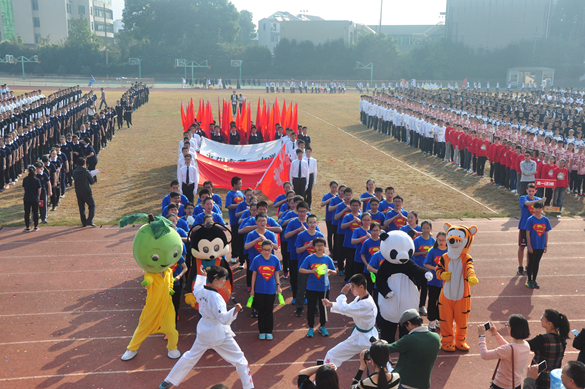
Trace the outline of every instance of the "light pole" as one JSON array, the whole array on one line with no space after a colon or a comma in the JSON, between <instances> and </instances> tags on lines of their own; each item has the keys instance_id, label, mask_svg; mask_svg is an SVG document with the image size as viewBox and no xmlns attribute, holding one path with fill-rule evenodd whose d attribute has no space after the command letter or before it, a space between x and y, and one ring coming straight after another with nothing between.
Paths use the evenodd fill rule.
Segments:
<instances>
[{"instance_id":1,"label":"light pole","mask_svg":"<svg viewBox=\"0 0 585 389\"><path fill-rule=\"evenodd\" d=\"M366 65L358 61L357 61L356 65L356 69L361 70L371 70L371 76L370 83L374 82L373 81L373 63L370 63Z\"/></svg>"},{"instance_id":2,"label":"light pole","mask_svg":"<svg viewBox=\"0 0 585 389\"><path fill-rule=\"evenodd\" d=\"M382 19L382 15L383 1L383 0L381 0L380 13L380 19L379 23L378 34L382 33L381 32Z\"/></svg>"},{"instance_id":3,"label":"light pole","mask_svg":"<svg viewBox=\"0 0 585 389\"><path fill-rule=\"evenodd\" d=\"M241 74L242 60L231 60L231 66L234 67L238 67L239 69L239 80L238 87L237 89L241 88L242 83L241 82Z\"/></svg>"},{"instance_id":4,"label":"light pole","mask_svg":"<svg viewBox=\"0 0 585 389\"><path fill-rule=\"evenodd\" d=\"M139 79L141 79L141 59L139 58L129 58L129 65L138 65L139 69Z\"/></svg>"}]
</instances>

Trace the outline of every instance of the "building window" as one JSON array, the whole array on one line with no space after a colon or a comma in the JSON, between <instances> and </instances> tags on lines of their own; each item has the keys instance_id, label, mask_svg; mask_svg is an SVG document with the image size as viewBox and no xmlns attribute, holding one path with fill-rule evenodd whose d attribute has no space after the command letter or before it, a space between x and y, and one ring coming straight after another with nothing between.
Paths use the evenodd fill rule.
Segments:
<instances>
[{"instance_id":1,"label":"building window","mask_svg":"<svg viewBox=\"0 0 585 389\"><path fill-rule=\"evenodd\" d=\"M266 28L266 23L263 23L263 29L265 32Z\"/></svg>"},{"instance_id":2,"label":"building window","mask_svg":"<svg viewBox=\"0 0 585 389\"><path fill-rule=\"evenodd\" d=\"M78 14L81 15L85 15L85 6L79 5L78 8Z\"/></svg>"},{"instance_id":3,"label":"building window","mask_svg":"<svg viewBox=\"0 0 585 389\"><path fill-rule=\"evenodd\" d=\"M40 43L41 39L41 34L35 34L35 42L36 44Z\"/></svg>"},{"instance_id":4,"label":"building window","mask_svg":"<svg viewBox=\"0 0 585 389\"><path fill-rule=\"evenodd\" d=\"M71 14L72 10L71 12L71 5L69 4L66 5L67 13L70 14Z\"/></svg>"},{"instance_id":5,"label":"building window","mask_svg":"<svg viewBox=\"0 0 585 389\"><path fill-rule=\"evenodd\" d=\"M68 30L71 30L71 21L69 20L67 20L68 26Z\"/></svg>"},{"instance_id":6,"label":"building window","mask_svg":"<svg viewBox=\"0 0 585 389\"><path fill-rule=\"evenodd\" d=\"M90 15L93 15L93 7L90 7Z\"/></svg>"},{"instance_id":7,"label":"building window","mask_svg":"<svg viewBox=\"0 0 585 389\"><path fill-rule=\"evenodd\" d=\"M40 19L38 17L34 17L33 20L34 27L40 27Z\"/></svg>"},{"instance_id":8,"label":"building window","mask_svg":"<svg viewBox=\"0 0 585 389\"><path fill-rule=\"evenodd\" d=\"M39 10L38 0L32 0L32 10L36 10L35 11Z\"/></svg>"}]
</instances>

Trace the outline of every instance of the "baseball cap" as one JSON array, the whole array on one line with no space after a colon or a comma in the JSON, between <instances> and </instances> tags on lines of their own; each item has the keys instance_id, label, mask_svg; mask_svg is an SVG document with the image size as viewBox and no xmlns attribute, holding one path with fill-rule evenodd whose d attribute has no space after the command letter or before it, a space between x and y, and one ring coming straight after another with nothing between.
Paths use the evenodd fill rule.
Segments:
<instances>
[{"instance_id":1,"label":"baseball cap","mask_svg":"<svg viewBox=\"0 0 585 389\"><path fill-rule=\"evenodd\" d=\"M406 322L415 318L420 317L418 310L413 308L414 309L409 309L403 312L399 320L399 323L402 327Z\"/></svg>"}]
</instances>

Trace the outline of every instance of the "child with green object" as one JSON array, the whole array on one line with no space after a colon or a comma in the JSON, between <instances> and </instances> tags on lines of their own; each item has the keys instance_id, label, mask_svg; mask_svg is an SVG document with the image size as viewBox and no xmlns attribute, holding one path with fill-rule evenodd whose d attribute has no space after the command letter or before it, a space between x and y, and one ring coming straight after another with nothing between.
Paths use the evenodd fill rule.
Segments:
<instances>
[{"instance_id":1,"label":"child with green object","mask_svg":"<svg viewBox=\"0 0 585 389\"><path fill-rule=\"evenodd\" d=\"M280 286L279 273L282 269L278 258L272 254L273 242L267 239L261 243L261 254L255 257L252 261L251 267L252 275L250 298L253 299L252 306L258 311L258 318L259 340L273 340L273 309L276 293L278 293L280 299L282 291Z\"/></svg>"}]
</instances>

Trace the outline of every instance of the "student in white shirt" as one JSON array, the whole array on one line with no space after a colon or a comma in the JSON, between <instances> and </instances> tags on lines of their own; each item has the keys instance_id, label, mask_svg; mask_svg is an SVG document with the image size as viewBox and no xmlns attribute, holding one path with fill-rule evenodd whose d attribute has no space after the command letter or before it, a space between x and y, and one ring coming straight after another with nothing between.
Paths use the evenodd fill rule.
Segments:
<instances>
[{"instance_id":1,"label":"student in white shirt","mask_svg":"<svg viewBox=\"0 0 585 389\"><path fill-rule=\"evenodd\" d=\"M317 160L311 156L312 154L312 147L306 147L305 150L306 159L308 166L308 172L309 176L307 189L306 191L305 200L309 206L309 210L311 209L312 199L312 188L316 185L317 177Z\"/></svg>"},{"instance_id":2,"label":"student in white shirt","mask_svg":"<svg viewBox=\"0 0 585 389\"><path fill-rule=\"evenodd\" d=\"M180 169L179 178L181 194L183 194L188 198L189 202L194 203L194 199L197 191L199 176L198 168L191 165L192 157L189 153L184 158L185 165Z\"/></svg>"},{"instance_id":3,"label":"student in white shirt","mask_svg":"<svg viewBox=\"0 0 585 389\"><path fill-rule=\"evenodd\" d=\"M291 179L295 193L303 197L304 198L308 186L308 182L309 174L308 165L307 161L303 159L303 150L297 148L296 153L297 159L291 163L290 174Z\"/></svg>"}]
</instances>

